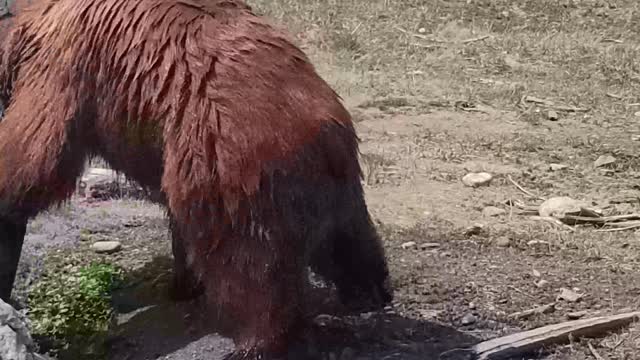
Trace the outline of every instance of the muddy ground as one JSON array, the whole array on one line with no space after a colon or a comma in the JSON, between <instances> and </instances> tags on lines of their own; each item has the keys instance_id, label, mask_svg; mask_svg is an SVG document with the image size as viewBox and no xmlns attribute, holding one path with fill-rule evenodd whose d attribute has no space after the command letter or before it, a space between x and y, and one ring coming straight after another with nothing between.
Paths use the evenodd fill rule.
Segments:
<instances>
[{"instance_id":1,"label":"muddy ground","mask_svg":"<svg viewBox=\"0 0 640 360\"><path fill-rule=\"evenodd\" d=\"M317 329L317 351L327 359L465 359L463 348L482 340L565 320L576 313L585 317L636 310L640 307L640 234L634 229L613 232L591 226L563 226L535 219L521 207L536 207L545 198L561 195L583 200L607 214L637 213L640 202L640 125L640 67L640 37L634 27L640 20L640 6L634 1L388 1L255 1L256 8L287 26L327 80L339 91L354 116L361 139L368 205L383 235L397 295L393 306L382 313L348 317L327 315ZM140 283L116 297L121 324L114 332L111 359L219 359L233 344L216 334L214 324L201 324L198 304L168 304L162 288L170 261L170 243L162 209L136 200L112 200L89 204L77 198L61 209L44 214L31 223L22 262L18 296L36 275L43 255L64 251L87 259L95 256L80 235L82 231L123 242L123 250L107 257L129 269L140 269ZM580 339L525 358L550 360L595 359L594 352L607 359L640 359L640 325L635 325L593 340ZM554 311L516 320L508 315L556 301L563 288L584 296L577 301L558 300ZM470 188L460 178L473 171L487 171L495 177L488 187ZM317 313L336 314L335 305L330 300L313 307ZM613 163L596 166L599 156L613 156ZM317 289L318 301L325 302L328 289Z\"/></svg>"}]
</instances>

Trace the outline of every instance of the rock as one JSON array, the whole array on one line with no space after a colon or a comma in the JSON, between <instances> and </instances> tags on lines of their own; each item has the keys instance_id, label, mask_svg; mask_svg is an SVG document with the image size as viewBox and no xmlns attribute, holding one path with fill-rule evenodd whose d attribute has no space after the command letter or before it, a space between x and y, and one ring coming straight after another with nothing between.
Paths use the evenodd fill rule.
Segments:
<instances>
[{"instance_id":1,"label":"rock","mask_svg":"<svg viewBox=\"0 0 640 360\"><path fill-rule=\"evenodd\" d=\"M476 304L474 302L470 302L468 306L470 310L475 310L476 308Z\"/></svg>"},{"instance_id":2,"label":"rock","mask_svg":"<svg viewBox=\"0 0 640 360\"><path fill-rule=\"evenodd\" d=\"M466 175L462 178L462 181L465 186L472 187L488 186L494 177L490 174L485 172L479 173L470 173Z\"/></svg>"},{"instance_id":3,"label":"rock","mask_svg":"<svg viewBox=\"0 0 640 360\"><path fill-rule=\"evenodd\" d=\"M546 280L542 279L535 283L535 286L539 288L543 288L547 286L550 283Z\"/></svg>"},{"instance_id":4,"label":"rock","mask_svg":"<svg viewBox=\"0 0 640 360\"><path fill-rule=\"evenodd\" d=\"M121 250L121 243L117 241L100 241L91 245L91 249L95 252L99 254L111 254Z\"/></svg>"},{"instance_id":5,"label":"rock","mask_svg":"<svg viewBox=\"0 0 640 360\"><path fill-rule=\"evenodd\" d=\"M477 317L474 315L470 313L467 313L461 320L461 324L464 326L472 325L473 324L477 322Z\"/></svg>"},{"instance_id":6,"label":"rock","mask_svg":"<svg viewBox=\"0 0 640 360\"><path fill-rule=\"evenodd\" d=\"M564 288L561 288L561 293L557 296L558 300L564 300L570 302L577 302L583 298L584 294L580 294L575 292L575 291Z\"/></svg>"},{"instance_id":7,"label":"rock","mask_svg":"<svg viewBox=\"0 0 640 360\"><path fill-rule=\"evenodd\" d=\"M408 249L416 246L416 242L412 241L408 242L406 242L401 245L401 248L404 249Z\"/></svg>"},{"instance_id":8,"label":"rock","mask_svg":"<svg viewBox=\"0 0 640 360\"><path fill-rule=\"evenodd\" d=\"M541 273L538 270L534 269L533 269L532 273L534 277L539 278L541 277Z\"/></svg>"},{"instance_id":9,"label":"rock","mask_svg":"<svg viewBox=\"0 0 640 360\"><path fill-rule=\"evenodd\" d=\"M495 240L495 245L497 245L499 247L508 247L511 245L511 241L509 238L505 236L501 236Z\"/></svg>"},{"instance_id":10,"label":"rock","mask_svg":"<svg viewBox=\"0 0 640 360\"><path fill-rule=\"evenodd\" d=\"M553 110L549 110L547 113L547 118L552 121L556 121L559 120L559 116L557 112Z\"/></svg>"},{"instance_id":11,"label":"rock","mask_svg":"<svg viewBox=\"0 0 640 360\"><path fill-rule=\"evenodd\" d=\"M0 359L5 360L47 360L47 357L34 353L35 346L27 326L25 317L20 313L4 301L0 300Z\"/></svg>"},{"instance_id":12,"label":"rock","mask_svg":"<svg viewBox=\"0 0 640 360\"><path fill-rule=\"evenodd\" d=\"M482 215L485 217L493 217L502 215L506 213L506 210L493 206L487 206L489 207L485 207L482 211Z\"/></svg>"},{"instance_id":13,"label":"rock","mask_svg":"<svg viewBox=\"0 0 640 360\"><path fill-rule=\"evenodd\" d=\"M614 163L616 160L616 158L610 155L602 155L598 157L598 158L594 163L594 167L600 167Z\"/></svg>"},{"instance_id":14,"label":"rock","mask_svg":"<svg viewBox=\"0 0 640 360\"><path fill-rule=\"evenodd\" d=\"M552 171L558 171L563 170L569 167L568 165L562 164L552 163L549 165L549 169Z\"/></svg>"},{"instance_id":15,"label":"rock","mask_svg":"<svg viewBox=\"0 0 640 360\"><path fill-rule=\"evenodd\" d=\"M587 207L586 203L581 201L575 200L569 197L563 196L561 197L554 197L550 198L542 203L539 207L538 211L540 216L545 217L550 217L563 218L566 214L577 215L581 213L583 208Z\"/></svg>"}]
</instances>

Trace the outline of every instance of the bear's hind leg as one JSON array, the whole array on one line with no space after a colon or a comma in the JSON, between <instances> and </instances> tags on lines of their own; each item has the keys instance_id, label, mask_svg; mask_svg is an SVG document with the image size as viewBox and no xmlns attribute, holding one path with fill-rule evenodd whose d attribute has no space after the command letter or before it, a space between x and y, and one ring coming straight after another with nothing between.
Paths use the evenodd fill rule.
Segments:
<instances>
[{"instance_id":1,"label":"bear's hind leg","mask_svg":"<svg viewBox=\"0 0 640 360\"><path fill-rule=\"evenodd\" d=\"M301 306L306 274L304 270L302 253L295 248L303 243L294 238L289 238L277 231L267 231L261 234L225 236L220 243L219 249L212 253L206 266L208 270L206 278L207 295L213 304L218 304L220 308L237 326L232 332L237 351L228 356L229 360L285 359L291 343L302 328L302 311Z\"/></svg>"},{"instance_id":2,"label":"bear's hind leg","mask_svg":"<svg viewBox=\"0 0 640 360\"><path fill-rule=\"evenodd\" d=\"M84 165L86 150L83 146L80 126L72 122L78 122L76 109L70 109L67 104L57 92L49 92L53 98L35 97L34 93L47 94L47 86L42 84L43 91L27 89L13 93L14 102L6 109L5 115L0 121L0 300L9 301L14 283L28 220L53 204L68 199L75 189L76 180L80 175Z\"/></svg>"},{"instance_id":3,"label":"bear's hind leg","mask_svg":"<svg viewBox=\"0 0 640 360\"><path fill-rule=\"evenodd\" d=\"M216 314L221 315L228 332L235 342L236 350L227 356L226 360L258 360L285 359L290 344L302 325L301 300L305 277L302 254L297 247L303 242L285 237L278 231L250 231L247 227L213 226L205 224L179 223L187 260L192 260L187 265L192 269L196 277L201 278L210 312L214 310L212 319L217 319ZM224 216L201 216L197 218L208 219L218 222Z\"/></svg>"},{"instance_id":4,"label":"bear's hind leg","mask_svg":"<svg viewBox=\"0 0 640 360\"><path fill-rule=\"evenodd\" d=\"M170 215L170 226L172 241L172 249L174 260L173 275L170 286L170 297L175 301L187 301L198 297L204 293L204 289L201 282L195 275L193 271L187 262L187 257L184 240L180 233L176 222Z\"/></svg>"}]
</instances>

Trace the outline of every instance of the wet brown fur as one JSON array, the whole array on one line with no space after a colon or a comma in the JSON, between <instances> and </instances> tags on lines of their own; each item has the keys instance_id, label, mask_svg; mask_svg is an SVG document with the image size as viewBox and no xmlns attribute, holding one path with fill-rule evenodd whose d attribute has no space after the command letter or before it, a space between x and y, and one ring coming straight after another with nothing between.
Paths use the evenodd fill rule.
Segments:
<instances>
[{"instance_id":1,"label":"wet brown fur","mask_svg":"<svg viewBox=\"0 0 640 360\"><path fill-rule=\"evenodd\" d=\"M277 30L238 0L44 0L17 15L13 30L5 41L0 66L0 98L9 105L0 126L0 215L8 222L20 224L56 202L65 201L72 193L87 157L98 155L107 160L112 167L151 189L158 190L171 220L178 292L188 293L201 286L211 305L233 318L238 325L233 336L237 346L236 359L283 353L301 320L301 298L306 279L304 270L307 265L336 284L344 301L371 297L378 307L390 300L384 254L364 201L357 158L358 141L349 115L332 89L317 74L305 55Z\"/></svg>"}]
</instances>

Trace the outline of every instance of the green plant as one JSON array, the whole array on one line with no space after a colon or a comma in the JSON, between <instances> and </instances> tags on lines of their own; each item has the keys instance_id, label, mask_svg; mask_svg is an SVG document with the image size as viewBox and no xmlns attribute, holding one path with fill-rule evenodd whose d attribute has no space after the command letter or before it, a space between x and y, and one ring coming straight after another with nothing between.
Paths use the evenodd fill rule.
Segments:
<instances>
[{"instance_id":1,"label":"green plant","mask_svg":"<svg viewBox=\"0 0 640 360\"><path fill-rule=\"evenodd\" d=\"M123 278L122 270L111 264L105 263L94 263L81 267L65 266L63 271L59 268L49 273L30 291L29 299L30 315L34 336L46 338L53 342L54 351L68 349L81 338L86 345L86 339L92 338L105 332L108 328L112 318L111 291L120 284Z\"/></svg>"}]
</instances>

